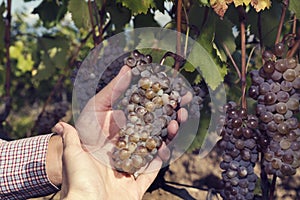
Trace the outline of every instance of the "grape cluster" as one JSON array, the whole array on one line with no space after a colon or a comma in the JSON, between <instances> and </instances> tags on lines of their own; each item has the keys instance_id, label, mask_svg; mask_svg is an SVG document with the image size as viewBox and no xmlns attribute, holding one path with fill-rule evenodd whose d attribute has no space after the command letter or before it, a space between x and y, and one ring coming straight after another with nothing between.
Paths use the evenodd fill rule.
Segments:
<instances>
[{"instance_id":1,"label":"grape cluster","mask_svg":"<svg viewBox=\"0 0 300 200\"><path fill-rule=\"evenodd\" d=\"M275 47L273 52L267 50L263 53L264 65L258 70L254 70L250 72L252 83L251 87L249 89L249 96L256 100L257 100L256 113L260 121L259 125L259 129L261 133L259 137L261 141L261 147L264 155L263 158L263 163L268 174L274 174L280 177L294 175L300 164L300 136L300 130L298 127L299 123L295 115L299 110L300 67L295 58L284 58L284 47L283 43L278 43Z\"/></svg>"},{"instance_id":2,"label":"grape cluster","mask_svg":"<svg viewBox=\"0 0 300 200\"><path fill-rule=\"evenodd\" d=\"M71 79L74 84L76 84L75 91L76 92L80 110L83 108L88 100L106 86L119 72L121 68L124 64L124 59L129 56L124 51L118 44L118 42L114 42L103 48L103 53L101 54L99 59L99 55L92 55L89 57L94 57L100 60L96 63L85 64L84 67L81 67L82 63L78 62L75 63L75 67L71 76ZM98 77L100 71L103 71L101 77ZM118 55L117 59L114 58ZM100 48L100 46L96 48ZM95 51L97 53L99 52Z\"/></svg>"},{"instance_id":3,"label":"grape cluster","mask_svg":"<svg viewBox=\"0 0 300 200\"><path fill-rule=\"evenodd\" d=\"M224 121L224 126L221 132L222 139L218 143L223 150L222 161L220 164L220 168L225 171L222 172L223 189L220 194L225 200L249 200L254 198L254 191L257 178L254 172L254 168L255 164L258 159L258 153L256 139L256 132L255 130L258 126L258 120L256 116L252 115L248 115L246 110L237 106L234 102L230 102L224 106L224 110L226 113Z\"/></svg>"},{"instance_id":4,"label":"grape cluster","mask_svg":"<svg viewBox=\"0 0 300 200\"><path fill-rule=\"evenodd\" d=\"M39 134L42 134L51 132L52 127L61 119L66 115L66 113L69 109L69 103L65 101L61 101L54 104L48 109L43 112L39 115L34 127L33 126L33 131Z\"/></svg>"},{"instance_id":5,"label":"grape cluster","mask_svg":"<svg viewBox=\"0 0 300 200\"><path fill-rule=\"evenodd\" d=\"M132 84L127 90L119 102L120 106L124 112L127 119L126 125L119 130L119 138L114 149L112 154L113 166L119 171L137 175L139 169L147 165L156 155L160 146L167 136L167 127L170 121L177 118L177 110L179 109L182 96L186 94L189 89L182 78L177 76L173 76L173 71L162 65L151 63L152 59L150 55L144 55L135 50L124 62L132 68L131 72L133 76ZM171 76L167 73L172 73Z\"/></svg>"}]
</instances>

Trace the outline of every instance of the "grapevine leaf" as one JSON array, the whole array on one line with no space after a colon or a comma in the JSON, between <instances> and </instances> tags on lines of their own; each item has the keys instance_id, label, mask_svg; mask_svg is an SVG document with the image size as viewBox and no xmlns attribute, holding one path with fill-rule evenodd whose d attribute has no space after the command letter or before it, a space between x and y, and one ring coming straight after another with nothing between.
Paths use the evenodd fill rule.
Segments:
<instances>
[{"instance_id":1,"label":"grapevine leaf","mask_svg":"<svg viewBox=\"0 0 300 200\"><path fill-rule=\"evenodd\" d=\"M33 76L34 80L38 80L39 81L49 79L55 72L55 68L50 66L46 66L44 62L41 62L38 67L37 73Z\"/></svg>"},{"instance_id":2,"label":"grapevine leaf","mask_svg":"<svg viewBox=\"0 0 300 200\"><path fill-rule=\"evenodd\" d=\"M184 66L184 70L188 72L194 72L195 70L195 68L191 63L187 62Z\"/></svg>"},{"instance_id":3,"label":"grapevine leaf","mask_svg":"<svg viewBox=\"0 0 300 200\"><path fill-rule=\"evenodd\" d=\"M271 5L271 0L258 0L260 1L255 0L251 0L251 5L255 8L256 12L258 12L262 10L266 10L264 9L267 8L269 9Z\"/></svg>"},{"instance_id":4,"label":"grapevine leaf","mask_svg":"<svg viewBox=\"0 0 300 200\"><path fill-rule=\"evenodd\" d=\"M18 56L18 61L17 68L23 73L30 71L33 69L34 61L32 59L31 54L26 54L25 56L23 55L19 57Z\"/></svg>"},{"instance_id":5,"label":"grapevine leaf","mask_svg":"<svg viewBox=\"0 0 300 200\"><path fill-rule=\"evenodd\" d=\"M210 3L211 7L214 9L215 13L219 15L221 17L223 17L228 8L228 3L231 3L231 1L227 2L226 0L211 0Z\"/></svg>"},{"instance_id":6,"label":"grapevine leaf","mask_svg":"<svg viewBox=\"0 0 300 200\"><path fill-rule=\"evenodd\" d=\"M165 10L164 5L164 1L160 0L153 0L155 4L156 10L157 8L160 12L164 13Z\"/></svg>"},{"instance_id":7,"label":"grapevine leaf","mask_svg":"<svg viewBox=\"0 0 300 200\"><path fill-rule=\"evenodd\" d=\"M280 19L280 15L277 13L281 13L281 4L278 2L274 1L272 7L268 10L263 11L265 12L261 12L261 26L262 28L261 33L262 37L261 39L265 45L269 47L273 45L275 40L278 28L278 26ZM250 29L253 34L257 37L259 36L259 32L257 24L258 20L258 16L256 12L252 9L251 9L247 15L249 24L250 24Z\"/></svg>"},{"instance_id":8,"label":"grapevine leaf","mask_svg":"<svg viewBox=\"0 0 300 200\"><path fill-rule=\"evenodd\" d=\"M41 59L46 67L53 67L62 68L66 66L67 65L68 49L69 44L67 39L63 37L57 37L59 36L55 37L42 37L38 39L39 43L39 48L43 53L43 57L42 55Z\"/></svg>"},{"instance_id":9,"label":"grapevine leaf","mask_svg":"<svg viewBox=\"0 0 300 200\"><path fill-rule=\"evenodd\" d=\"M211 20L202 32L202 33L197 40L198 44L195 45L190 54L188 60L191 64L198 67L201 72L201 74L205 81L211 89L215 90L223 80L227 72L227 68L223 66L223 65L219 58L216 54L214 47L215 31L215 21L212 17Z\"/></svg>"},{"instance_id":10,"label":"grapevine leaf","mask_svg":"<svg viewBox=\"0 0 300 200\"><path fill-rule=\"evenodd\" d=\"M115 4L112 4L107 7L106 10L110 13L112 25L113 23L115 27L117 33L123 31L124 28L127 23L129 23L129 22L131 18L130 10L127 8L123 6L119 3Z\"/></svg>"},{"instance_id":11,"label":"grapevine leaf","mask_svg":"<svg viewBox=\"0 0 300 200\"><path fill-rule=\"evenodd\" d=\"M188 58L189 62L191 62L194 66L198 66L199 70L200 70L201 74L205 81L212 90L215 90L223 80L227 70L218 65L214 59L214 58L203 46L199 44L195 44L195 45L190 54Z\"/></svg>"},{"instance_id":12,"label":"grapevine leaf","mask_svg":"<svg viewBox=\"0 0 300 200\"><path fill-rule=\"evenodd\" d=\"M198 0L201 5L207 5L205 6L209 5L209 1L207 0Z\"/></svg>"},{"instance_id":13,"label":"grapevine leaf","mask_svg":"<svg viewBox=\"0 0 300 200\"><path fill-rule=\"evenodd\" d=\"M298 0L290 0L289 5L289 10L290 10L296 14L297 19L300 19L300 1Z\"/></svg>"},{"instance_id":14,"label":"grapevine leaf","mask_svg":"<svg viewBox=\"0 0 300 200\"><path fill-rule=\"evenodd\" d=\"M78 29L90 29L91 25L90 22L88 5L86 1L70 1L68 7L69 12L72 14L72 18L75 24Z\"/></svg>"},{"instance_id":15,"label":"grapevine leaf","mask_svg":"<svg viewBox=\"0 0 300 200\"><path fill-rule=\"evenodd\" d=\"M98 7L99 8L101 8L103 4L103 0L95 0L96 4Z\"/></svg>"},{"instance_id":16,"label":"grapevine leaf","mask_svg":"<svg viewBox=\"0 0 300 200\"><path fill-rule=\"evenodd\" d=\"M34 62L32 59L32 58L31 54L27 53L24 52L24 45L22 41L16 41L14 45L10 46L9 51L12 59L18 60L17 61L16 66L19 71L17 72L15 72L19 75L23 74L24 72L31 71L33 67Z\"/></svg>"},{"instance_id":17,"label":"grapevine leaf","mask_svg":"<svg viewBox=\"0 0 300 200\"><path fill-rule=\"evenodd\" d=\"M56 25L56 23L60 21L64 16L67 11L67 2L66 0L64 1L60 1L59 3L56 1L43 1L34 9L32 13L34 14L38 14L40 18L43 22L46 27L48 28Z\"/></svg>"},{"instance_id":18,"label":"grapevine leaf","mask_svg":"<svg viewBox=\"0 0 300 200\"><path fill-rule=\"evenodd\" d=\"M234 25L226 18L222 19L224 20L216 19L215 41L217 48L220 52L220 59L224 62L228 61L227 60L227 56L224 49L224 45L226 46L231 54L236 50L236 46L235 39L233 34L232 29Z\"/></svg>"},{"instance_id":19,"label":"grapevine leaf","mask_svg":"<svg viewBox=\"0 0 300 200\"><path fill-rule=\"evenodd\" d=\"M153 0L142 0L144 1L138 0L118 0L116 1L122 3L122 5L130 9L134 15L142 13L146 14L147 13L149 8L155 7L155 4Z\"/></svg>"},{"instance_id":20,"label":"grapevine leaf","mask_svg":"<svg viewBox=\"0 0 300 200\"><path fill-rule=\"evenodd\" d=\"M198 29L200 29L202 25L204 18L204 14L199 14L201 13L205 13L206 11L205 12L206 7L202 6L199 4L193 4L190 9L188 15L190 25L192 25L196 27L198 27Z\"/></svg>"},{"instance_id":21,"label":"grapevine leaf","mask_svg":"<svg viewBox=\"0 0 300 200\"><path fill-rule=\"evenodd\" d=\"M4 18L3 19L3 14L5 10L5 6L4 2L3 2L0 7L0 27L5 27ZM5 29L3 28L1 28L0 31L0 40L3 41L4 41L4 37L5 33L4 34ZM4 48L4 42L0 42L0 50Z\"/></svg>"},{"instance_id":22,"label":"grapevine leaf","mask_svg":"<svg viewBox=\"0 0 300 200\"><path fill-rule=\"evenodd\" d=\"M139 14L136 16L135 17L133 21L134 21L134 26L135 28L148 27L158 27L159 25L154 19L154 14L153 14L149 12L146 13L148 14L141 13L143 14Z\"/></svg>"}]
</instances>

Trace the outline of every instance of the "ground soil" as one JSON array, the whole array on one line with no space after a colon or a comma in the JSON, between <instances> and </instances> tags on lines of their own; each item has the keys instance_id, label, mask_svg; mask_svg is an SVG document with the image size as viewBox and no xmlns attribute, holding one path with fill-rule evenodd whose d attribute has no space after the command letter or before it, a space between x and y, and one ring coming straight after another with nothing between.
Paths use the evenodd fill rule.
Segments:
<instances>
[{"instance_id":1,"label":"ground soil","mask_svg":"<svg viewBox=\"0 0 300 200\"><path fill-rule=\"evenodd\" d=\"M214 148L205 158L200 159L196 153L185 153L177 160L171 164L164 174L163 178L165 179L164 185L161 181L156 181L149 191L144 195L143 200L194 200L212 200L223 199L214 193L220 188L220 178L221 170L219 167L220 160L222 152L218 148ZM277 200L300 200L300 170L298 170L296 175L282 180L277 179L277 184L275 198ZM48 197L36 199L31 200L50 200L49 195ZM57 200L59 199L59 193L52 199ZM259 165L256 170L257 174L259 174Z\"/></svg>"}]
</instances>

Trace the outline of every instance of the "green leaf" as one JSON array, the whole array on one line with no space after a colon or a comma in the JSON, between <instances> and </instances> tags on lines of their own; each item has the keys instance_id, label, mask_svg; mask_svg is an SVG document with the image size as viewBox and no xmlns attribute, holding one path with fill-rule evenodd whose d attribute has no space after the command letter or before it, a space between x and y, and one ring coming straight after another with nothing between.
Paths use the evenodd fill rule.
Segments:
<instances>
[{"instance_id":1,"label":"green leaf","mask_svg":"<svg viewBox=\"0 0 300 200\"><path fill-rule=\"evenodd\" d=\"M201 5L205 5L206 6L210 5L208 0L198 0Z\"/></svg>"},{"instance_id":2,"label":"green leaf","mask_svg":"<svg viewBox=\"0 0 300 200\"><path fill-rule=\"evenodd\" d=\"M55 71L55 67L52 67L48 65L47 67L44 62L41 62L38 67L37 72L38 73L33 76L33 77L34 80L38 80L39 81L48 79L53 76L56 70Z\"/></svg>"},{"instance_id":3,"label":"green leaf","mask_svg":"<svg viewBox=\"0 0 300 200\"><path fill-rule=\"evenodd\" d=\"M11 56L10 57L17 60L16 66L19 71L18 74L21 75L24 73L32 70L34 63L33 59L32 61L32 56L30 53L26 52L24 52L24 45L22 41L16 41L14 45L10 46L10 47L9 51ZM19 73L20 72L22 73Z\"/></svg>"},{"instance_id":4,"label":"green leaf","mask_svg":"<svg viewBox=\"0 0 300 200\"><path fill-rule=\"evenodd\" d=\"M224 79L224 77L227 73L227 69L221 61L219 57L218 57L214 48L215 30L215 21L212 17L207 26L203 29L201 34L197 40L197 42L192 50L190 56L189 54L188 60L191 64L198 67L201 72L201 74L205 81L212 90L215 90Z\"/></svg>"},{"instance_id":5,"label":"green leaf","mask_svg":"<svg viewBox=\"0 0 300 200\"><path fill-rule=\"evenodd\" d=\"M112 4L108 5L106 9L110 14L111 19L111 23L114 24L117 33L118 33L123 31L126 24L129 23L129 22L131 18L131 14L129 9L123 6L119 3L115 4Z\"/></svg>"},{"instance_id":6,"label":"green leaf","mask_svg":"<svg viewBox=\"0 0 300 200\"><path fill-rule=\"evenodd\" d=\"M4 43L5 31L5 27L4 29L5 25L3 15L3 14L5 10L5 6L4 2L3 2L0 7L0 27L3 27L0 30L0 52L4 47Z\"/></svg>"},{"instance_id":7,"label":"green leaf","mask_svg":"<svg viewBox=\"0 0 300 200\"><path fill-rule=\"evenodd\" d=\"M151 8L155 7L155 4L153 0L118 0L116 1L122 3L122 5L130 9L134 15L142 13L146 14L148 12L149 8Z\"/></svg>"},{"instance_id":8,"label":"green leaf","mask_svg":"<svg viewBox=\"0 0 300 200\"><path fill-rule=\"evenodd\" d=\"M268 47L270 47L274 45L280 19L281 7L281 3L280 3L276 1L272 1L272 5L270 9L262 11L261 14L261 25L262 29L261 32L263 44ZM259 35L258 24L257 26L258 20L258 16L257 12L253 9L251 9L248 14L247 16L250 27L251 32L255 34L256 37L260 36Z\"/></svg>"},{"instance_id":9,"label":"green leaf","mask_svg":"<svg viewBox=\"0 0 300 200\"><path fill-rule=\"evenodd\" d=\"M153 0L155 4L156 9L163 13L164 13L165 10L164 3L166 1L162 0Z\"/></svg>"},{"instance_id":10,"label":"green leaf","mask_svg":"<svg viewBox=\"0 0 300 200\"><path fill-rule=\"evenodd\" d=\"M298 0L290 0L289 3L289 10L293 11L292 12L296 14L297 19L300 19L300 1Z\"/></svg>"},{"instance_id":11,"label":"green leaf","mask_svg":"<svg viewBox=\"0 0 300 200\"><path fill-rule=\"evenodd\" d=\"M69 41L64 37L55 36L57 37L44 37L38 38L38 48L44 53L41 57L41 61L43 62L46 67L63 68L67 66L68 64L68 57Z\"/></svg>"},{"instance_id":12,"label":"green leaf","mask_svg":"<svg viewBox=\"0 0 300 200\"><path fill-rule=\"evenodd\" d=\"M40 18L43 22L45 26L45 27L49 28L56 25L64 16L67 11L67 0L61 1L51 1L45 0L35 8L32 13L34 14L38 14Z\"/></svg>"},{"instance_id":13,"label":"green leaf","mask_svg":"<svg viewBox=\"0 0 300 200\"><path fill-rule=\"evenodd\" d=\"M154 14L153 14L149 12L146 13L148 14L141 13L143 14L137 14L139 15L135 16L133 22L134 20L134 26L135 28L148 27L158 27L159 25L154 19Z\"/></svg>"},{"instance_id":14,"label":"green leaf","mask_svg":"<svg viewBox=\"0 0 300 200\"><path fill-rule=\"evenodd\" d=\"M227 18L225 18L222 20L218 18L216 20L215 41L217 48L220 53L220 57L223 62L226 62L227 60L227 55L226 53L223 45L225 45L228 49L231 55L236 49L236 45L234 36L232 31L233 25Z\"/></svg>"},{"instance_id":15,"label":"green leaf","mask_svg":"<svg viewBox=\"0 0 300 200\"><path fill-rule=\"evenodd\" d=\"M72 14L72 18L75 24L78 29L87 29L89 30L91 28L88 5L86 1L82 0L77 1L73 0L72 0L69 2L68 9L71 14Z\"/></svg>"}]
</instances>

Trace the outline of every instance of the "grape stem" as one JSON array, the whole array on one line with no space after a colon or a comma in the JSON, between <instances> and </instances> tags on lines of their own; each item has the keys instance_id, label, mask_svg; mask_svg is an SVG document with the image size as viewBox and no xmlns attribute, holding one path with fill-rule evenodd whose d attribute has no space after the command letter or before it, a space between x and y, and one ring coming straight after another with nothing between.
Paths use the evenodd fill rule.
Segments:
<instances>
[{"instance_id":1,"label":"grape stem","mask_svg":"<svg viewBox=\"0 0 300 200\"><path fill-rule=\"evenodd\" d=\"M284 0L283 3L282 11L279 25L277 32L276 41L275 39L275 44L279 43L280 39L280 34L281 36L282 29L284 22L284 20L286 13L287 8L289 4L289 0Z\"/></svg>"},{"instance_id":2,"label":"grape stem","mask_svg":"<svg viewBox=\"0 0 300 200\"><path fill-rule=\"evenodd\" d=\"M292 48L293 49L289 50L286 56L288 58L290 58L294 56L294 55L297 51L300 45L300 40L297 39L295 42L295 43Z\"/></svg>"},{"instance_id":3,"label":"grape stem","mask_svg":"<svg viewBox=\"0 0 300 200\"><path fill-rule=\"evenodd\" d=\"M270 195L269 199L272 200L274 199L274 195L276 184L276 180L277 176L275 175L273 175L273 177L270 189Z\"/></svg>"},{"instance_id":4,"label":"grape stem","mask_svg":"<svg viewBox=\"0 0 300 200\"><path fill-rule=\"evenodd\" d=\"M246 109L247 108L246 95L246 56L246 34L245 25L246 17L246 13L243 6L239 6L238 9L240 25L241 43L241 57L242 55L241 62L241 67L242 69L241 74L241 78L242 96L242 108Z\"/></svg>"},{"instance_id":5,"label":"grape stem","mask_svg":"<svg viewBox=\"0 0 300 200\"><path fill-rule=\"evenodd\" d=\"M225 46L227 45L223 43L223 47L227 55L231 61L238 75L239 79L240 81L241 79L241 73L235 61L231 55L229 50L227 46Z\"/></svg>"},{"instance_id":6,"label":"grape stem","mask_svg":"<svg viewBox=\"0 0 300 200\"><path fill-rule=\"evenodd\" d=\"M267 173L265 171L265 167L263 163L264 158L264 154L262 152L261 154L261 159L260 164L261 168L260 172L261 182L262 198L264 199L268 199L269 189L269 185L270 185L268 181Z\"/></svg>"}]
</instances>

